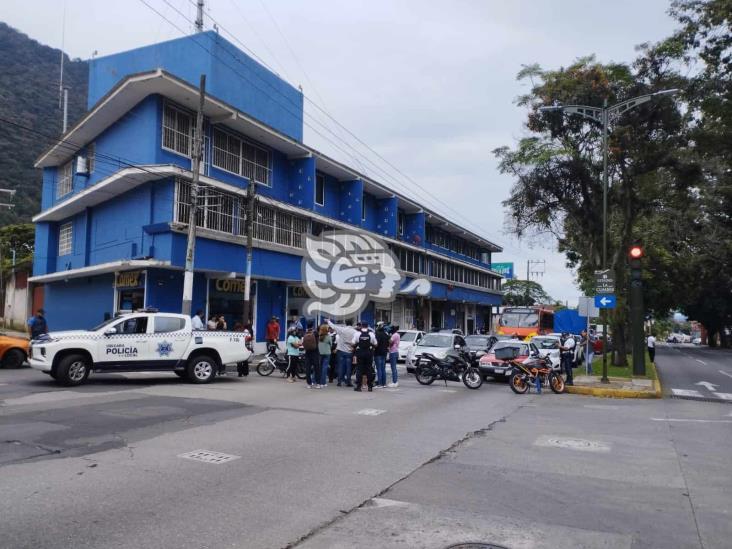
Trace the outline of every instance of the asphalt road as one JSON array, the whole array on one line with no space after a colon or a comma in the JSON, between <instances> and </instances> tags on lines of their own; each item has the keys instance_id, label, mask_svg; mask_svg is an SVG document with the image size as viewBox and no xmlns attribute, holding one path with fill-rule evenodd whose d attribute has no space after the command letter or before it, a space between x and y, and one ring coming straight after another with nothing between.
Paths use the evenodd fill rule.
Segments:
<instances>
[{"instance_id":1,"label":"asphalt road","mask_svg":"<svg viewBox=\"0 0 732 549\"><path fill-rule=\"evenodd\" d=\"M732 452L732 418L726 405L685 401L615 401L568 395L514 395L505 384L488 383L475 392L455 383L420 387L413 378L403 378L398 389L359 393L331 386L323 390L309 390L276 377L226 378L205 386L189 385L171 374L92 376L88 385L71 389L57 387L41 372L0 369L0 547L21 548L71 547L159 548L400 547L443 547L459 541L484 540L513 548L728 547L732 534L732 480L728 474ZM220 463L205 463L180 456L198 450L225 453L234 459Z\"/></svg>"},{"instance_id":2,"label":"asphalt road","mask_svg":"<svg viewBox=\"0 0 732 549\"><path fill-rule=\"evenodd\" d=\"M732 403L732 349L711 349L705 346L695 346L687 344L658 345L656 359L659 373L665 393L669 396L699 400L708 400Z\"/></svg>"}]
</instances>

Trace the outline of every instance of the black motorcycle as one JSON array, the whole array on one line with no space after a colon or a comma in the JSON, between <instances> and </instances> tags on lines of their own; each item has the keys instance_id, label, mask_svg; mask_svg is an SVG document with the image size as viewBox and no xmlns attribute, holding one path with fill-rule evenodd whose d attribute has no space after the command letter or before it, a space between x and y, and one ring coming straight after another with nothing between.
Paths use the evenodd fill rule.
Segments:
<instances>
[{"instance_id":1,"label":"black motorcycle","mask_svg":"<svg viewBox=\"0 0 732 549\"><path fill-rule=\"evenodd\" d=\"M478 368L472 362L471 358L468 354L456 349L447 353L444 359L440 359L429 353L424 353L416 359L415 370L415 375L418 382L423 385L431 385L436 379L444 380L446 386L448 381L461 382L470 389L479 389L483 383L483 378Z\"/></svg>"},{"instance_id":2,"label":"black motorcycle","mask_svg":"<svg viewBox=\"0 0 732 549\"><path fill-rule=\"evenodd\" d=\"M262 376L269 376L276 370L280 371L283 377L287 375L288 359L286 355L281 355L277 353L277 346L270 345L265 356L257 365L257 373ZM296 376L300 379L305 379L306 375L306 370L302 354L296 358L297 362L296 367Z\"/></svg>"}]
</instances>

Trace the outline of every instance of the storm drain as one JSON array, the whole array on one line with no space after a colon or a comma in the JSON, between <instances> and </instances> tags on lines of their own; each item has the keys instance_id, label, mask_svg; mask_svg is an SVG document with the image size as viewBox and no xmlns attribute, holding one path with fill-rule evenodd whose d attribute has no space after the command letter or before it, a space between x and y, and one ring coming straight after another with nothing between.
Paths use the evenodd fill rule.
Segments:
<instances>
[{"instance_id":1,"label":"storm drain","mask_svg":"<svg viewBox=\"0 0 732 549\"><path fill-rule=\"evenodd\" d=\"M217 464L223 464L240 458L242 456L231 455L219 452L204 450L197 450L195 451L189 452L178 455L179 458L189 459L206 463Z\"/></svg>"},{"instance_id":2,"label":"storm drain","mask_svg":"<svg viewBox=\"0 0 732 549\"><path fill-rule=\"evenodd\" d=\"M493 543L471 542L466 543L457 543L454 545L449 545L444 549L508 549L502 545L497 545Z\"/></svg>"}]
</instances>

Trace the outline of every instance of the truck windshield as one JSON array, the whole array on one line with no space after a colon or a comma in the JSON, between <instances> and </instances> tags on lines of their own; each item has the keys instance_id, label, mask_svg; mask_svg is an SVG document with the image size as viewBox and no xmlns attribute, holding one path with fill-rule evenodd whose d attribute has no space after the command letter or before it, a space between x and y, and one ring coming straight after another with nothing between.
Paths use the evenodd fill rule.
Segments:
<instances>
[{"instance_id":1,"label":"truck windshield","mask_svg":"<svg viewBox=\"0 0 732 549\"><path fill-rule=\"evenodd\" d=\"M113 317L92 328L86 331L97 331L101 329L114 322L119 320L119 317L115 318Z\"/></svg>"},{"instance_id":2,"label":"truck windshield","mask_svg":"<svg viewBox=\"0 0 732 549\"><path fill-rule=\"evenodd\" d=\"M536 313L531 312L531 313L504 312L501 317L500 325L503 326L529 328L538 326L539 319L539 315Z\"/></svg>"}]
</instances>

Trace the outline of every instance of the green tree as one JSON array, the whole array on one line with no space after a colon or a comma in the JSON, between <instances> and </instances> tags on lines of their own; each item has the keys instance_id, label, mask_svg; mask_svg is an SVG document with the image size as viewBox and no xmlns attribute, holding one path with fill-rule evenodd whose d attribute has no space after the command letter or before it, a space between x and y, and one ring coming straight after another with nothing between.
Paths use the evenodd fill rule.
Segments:
<instances>
[{"instance_id":1,"label":"green tree","mask_svg":"<svg viewBox=\"0 0 732 549\"><path fill-rule=\"evenodd\" d=\"M0 267L3 271L3 276L6 277L8 273L12 271L13 266L12 259L12 252L15 251L15 268L31 268L34 250L34 225L31 223L20 224L8 225L0 228Z\"/></svg>"},{"instance_id":2,"label":"green tree","mask_svg":"<svg viewBox=\"0 0 732 549\"><path fill-rule=\"evenodd\" d=\"M514 233L519 236L549 234L557 238L559 250L566 254L569 265L577 270L580 285L586 293L593 291L593 271L601 267L602 247L602 166L601 127L585 118L538 111L542 106L578 104L601 106L605 98L611 104L663 89L678 87L685 82L672 67L653 52L648 52L643 59L632 66L618 63L600 64L591 56L579 59L569 67L549 71L533 66L519 73L519 79L531 77L533 84L529 93L519 98L518 104L528 109L526 127L532 135L519 141L515 148L503 147L495 151L502 172L515 177L511 195L505 202ZM696 173L688 158L687 120L674 102L665 99L641 106L611 121L608 160L609 186L608 267L615 271L619 307L611 315L618 363L625 364L628 313L626 249L646 236L641 221L661 211L676 210L675 193L668 188L678 186L683 193L695 182Z\"/></svg>"},{"instance_id":3,"label":"green tree","mask_svg":"<svg viewBox=\"0 0 732 549\"><path fill-rule=\"evenodd\" d=\"M546 292L541 285L533 281L517 280L507 280L501 287L504 293L503 300L505 305L516 306L529 306L541 304L549 304L554 303L552 299Z\"/></svg>"}]
</instances>

